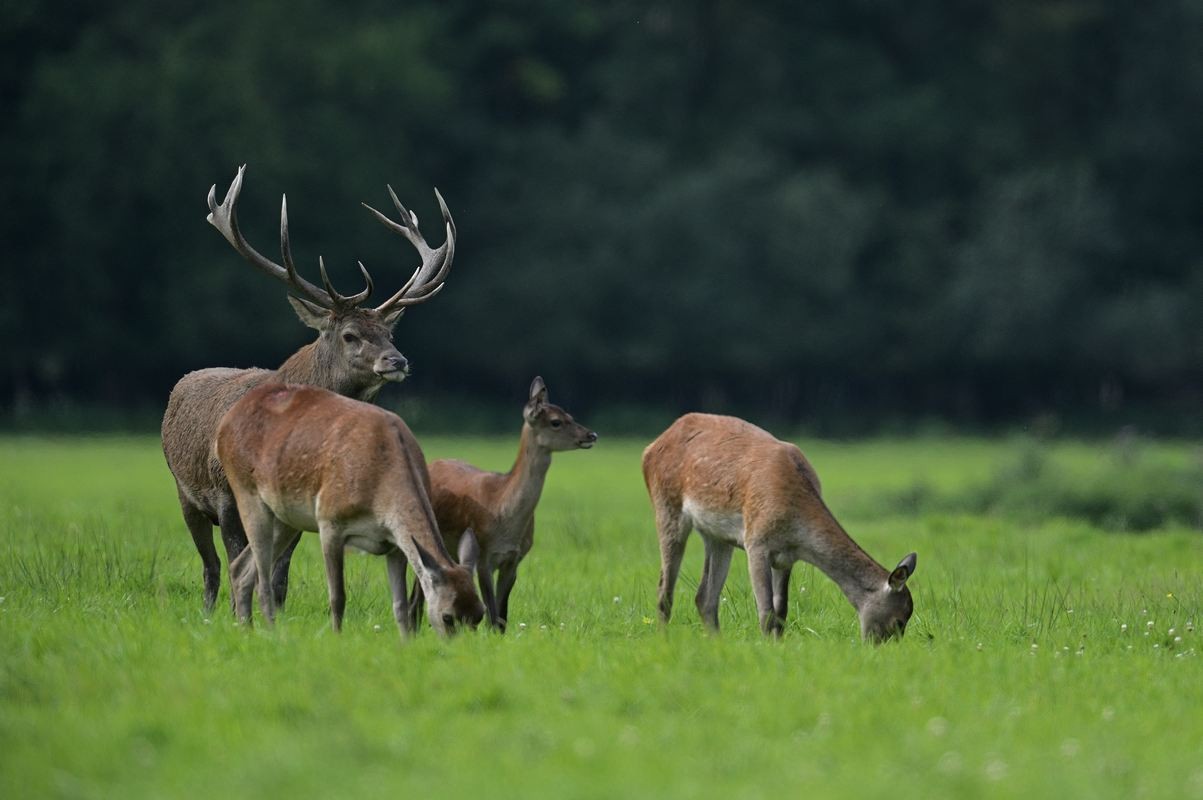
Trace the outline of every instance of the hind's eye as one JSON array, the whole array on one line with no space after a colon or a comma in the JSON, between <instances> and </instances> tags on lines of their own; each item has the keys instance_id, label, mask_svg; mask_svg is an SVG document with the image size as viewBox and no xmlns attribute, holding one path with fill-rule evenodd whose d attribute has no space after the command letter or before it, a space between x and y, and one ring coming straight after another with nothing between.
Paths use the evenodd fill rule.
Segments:
<instances>
[{"instance_id":1,"label":"hind's eye","mask_svg":"<svg viewBox=\"0 0 1203 800\"><path fill-rule=\"evenodd\" d=\"M550 428L557 429L561 427L562 421L558 419L555 419L550 422Z\"/></svg>"},{"instance_id":2,"label":"hind's eye","mask_svg":"<svg viewBox=\"0 0 1203 800\"><path fill-rule=\"evenodd\" d=\"M442 617L443 624L448 628L453 627L454 623L454 619L453 615L449 614L444 614Z\"/></svg>"},{"instance_id":3,"label":"hind's eye","mask_svg":"<svg viewBox=\"0 0 1203 800\"><path fill-rule=\"evenodd\" d=\"M349 332L345 332L342 337L344 342L351 344L359 341L359 337L354 334Z\"/></svg>"}]
</instances>

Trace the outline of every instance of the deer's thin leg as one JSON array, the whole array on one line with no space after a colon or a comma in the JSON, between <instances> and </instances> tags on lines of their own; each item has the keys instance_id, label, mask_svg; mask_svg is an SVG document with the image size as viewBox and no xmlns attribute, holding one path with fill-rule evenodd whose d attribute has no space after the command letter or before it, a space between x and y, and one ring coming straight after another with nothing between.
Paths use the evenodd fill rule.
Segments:
<instances>
[{"instance_id":1,"label":"deer's thin leg","mask_svg":"<svg viewBox=\"0 0 1203 800\"><path fill-rule=\"evenodd\" d=\"M783 626L788 616L788 607L789 585L792 567L781 569L772 569L773 599L773 610Z\"/></svg>"},{"instance_id":2,"label":"deer's thin leg","mask_svg":"<svg viewBox=\"0 0 1203 800\"><path fill-rule=\"evenodd\" d=\"M508 603L516 581L519 562L516 557L503 563L498 569L498 584L497 588L499 628L503 633L507 628L509 616L508 609Z\"/></svg>"},{"instance_id":3,"label":"deer's thin leg","mask_svg":"<svg viewBox=\"0 0 1203 800\"><path fill-rule=\"evenodd\" d=\"M409 602L407 597L406 576L408 562L401 549L397 548L385 554L390 588L392 594L394 616L403 639L408 637L414 630L409 610Z\"/></svg>"},{"instance_id":4,"label":"deer's thin leg","mask_svg":"<svg viewBox=\"0 0 1203 800\"><path fill-rule=\"evenodd\" d=\"M212 524L208 516L184 497L181 491L180 501L184 519L202 561L202 568L204 592L203 596L204 612L207 615L211 614L216 602L220 584L221 564L213 541Z\"/></svg>"},{"instance_id":5,"label":"deer's thin leg","mask_svg":"<svg viewBox=\"0 0 1203 800\"><path fill-rule=\"evenodd\" d=\"M672 616L673 594L685 548L686 541L690 528L690 522L681 512L680 508L657 504L656 519L661 556L662 567L659 585L658 609L661 622L666 624Z\"/></svg>"},{"instance_id":6,"label":"deer's thin leg","mask_svg":"<svg viewBox=\"0 0 1203 800\"><path fill-rule=\"evenodd\" d=\"M415 578L409 601L409 609L411 630L416 632L420 626L421 619L424 609L425 603L425 599L421 584L415 574Z\"/></svg>"},{"instance_id":7,"label":"deer's thin leg","mask_svg":"<svg viewBox=\"0 0 1203 800\"><path fill-rule=\"evenodd\" d=\"M327 579L332 627L336 632L340 632L345 608L344 557L344 542L340 531L330 523L319 522L319 532Z\"/></svg>"},{"instance_id":8,"label":"deer's thin leg","mask_svg":"<svg viewBox=\"0 0 1203 800\"><path fill-rule=\"evenodd\" d=\"M283 551L277 558L273 568L272 587L275 602L278 609L283 609L287 596L291 558L301 538L297 536Z\"/></svg>"},{"instance_id":9,"label":"deer's thin leg","mask_svg":"<svg viewBox=\"0 0 1203 800\"><path fill-rule=\"evenodd\" d=\"M486 608L490 625L504 632L504 625L500 623L497 597L494 590L493 569L488 558L483 558L477 565L477 575L481 593L481 598Z\"/></svg>"},{"instance_id":10,"label":"deer's thin leg","mask_svg":"<svg viewBox=\"0 0 1203 800\"><path fill-rule=\"evenodd\" d=\"M269 624L274 621L274 609L270 592L270 572L273 559L275 532L275 518L269 508L256 497L248 496L239 505L243 523L247 535L254 569L249 562L238 577L236 612L240 621L249 623L251 618L251 600L255 588L259 589L261 609Z\"/></svg>"},{"instance_id":11,"label":"deer's thin leg","mask_svg":"<svg viewBox=\"0 0 1203 800\"><path fill-rule=\"evenodd\" d=\"M705 537L709 567L704 574L702 583L699 587L699 595L702 599L698 609L704 624L715 633L719 631L719 612L721 593L727 577L734 549L731 545Z\"/></svg>"},{"instance_id":12,"label":"deer's thin leg","mask_svg":"<svg viewBox=\"0 0 1203 800\"><path fill-rule=\"evenodd\" d=\"M767 549L760 547L749 547L747 551L749 574L756 602L761 629L767 635L781 636L782 625L775 612L773 605L773 589L771 561Z\"/></svg>"}]
</instances>

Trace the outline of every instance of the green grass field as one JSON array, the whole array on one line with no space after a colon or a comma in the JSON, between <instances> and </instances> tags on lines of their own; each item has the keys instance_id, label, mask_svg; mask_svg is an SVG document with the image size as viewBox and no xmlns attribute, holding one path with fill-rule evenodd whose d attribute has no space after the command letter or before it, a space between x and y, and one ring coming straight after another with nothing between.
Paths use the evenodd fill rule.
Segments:
<instances>
[{"instance_id":1,"label":"green grass field","mask_svg":"<svg viewBox=\"0 0 1203 800\"><path fill-rule=\"evenodd\" d=\"M392 621L383 560L366 556L348 559L348 615L342 636L331 633L316 537L307 535L298 551L288 609L275 629L238 627L222 604L210 620L201 615L200 564L178 513L171 481L154 438L0 439L0 797L642 797L1203 797L1203 668L1200 661L1203 539L1197 527L1174 524L1136 535L1041 513L999 516L958 512L947 502L902 509L896 499L914 488L948 497L998 474L1026 446L1015 442L957 439L801 444L821 475L830 507L871 555L889 565L916 549L915 614L905 639L879 648L859 643L855 613L828 579L805 564L794 570L791 617L782 642L762 640L741 554L737 554L725 595L720 638L704 634L692 605L702 546L695 537L687 555L673 622L665 631L653 622L659 554L638 464L643 442L603 440L594 451L557 455L541 506L534 550L521 569L506 637L483 632L440 641L429 629L402 645ZM1108 445L1054 445L1042 474L1099 485L1095 472L1116 459ZM457 456L491 468L508 468L516 441L426 439L427 457ZM1146 445L1144 459L1174 468L1198 461L1194 445Z\"/></svg>"}]
</instances>

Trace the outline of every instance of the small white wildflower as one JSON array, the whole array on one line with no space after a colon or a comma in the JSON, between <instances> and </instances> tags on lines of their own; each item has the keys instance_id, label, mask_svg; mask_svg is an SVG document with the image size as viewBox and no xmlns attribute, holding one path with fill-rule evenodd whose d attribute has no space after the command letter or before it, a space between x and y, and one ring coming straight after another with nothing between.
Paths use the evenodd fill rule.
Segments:
<instances>
[{"instance_id":1,"label":"small white wildflower","mask_svg":"<svg viewBox=\"0 0 1203 800\"><path fill-rule=\"evenodd\" d=\"M1169 636L1173 636L1177 630L1173 627L1172 627L1168 629L1167 634Z\"/></svg>"},{"instance_id":2,"label":"small white wildflower","mask_svg":"<svg viewBox=\"0 0 1203 800\"><path fill-rule=\"evenodd\" d=\"M1067 614L1071 615L1074 613L1074 609L1072 608L1068 608L1066 612Z\"/></svg>"},{"instance_id":3,"label":"small white wildflower","mask_svg":"<svg viewBox=\"0 0 1203 800\"><path fill-rule=\"evenodd\" d=\"M1039 649L1039 647L1037 643L1033 642L1030 649L1034 651Z\"/></svg>"},{"instance_id":4,"label":"small white wildflower","mask_svg":"<svg viewBox=\"0 0 1203 800\"><path fill-rule=\"evenodd\" d=\"M1175 636L1173 641L1176 643L1180 643L1183 641L1183 637L1179 635L1180 636Z\"/></svg>"},{"instance_id":5,"label":"small white wildflower","mask_svg":"<svg viewBox=\"0 0 1203 800\"><path fill-rule=\"evenodd\" d=\"M621 603L621 597L619 596L614 596L613 599L613 603L617 605Z\"/></svg>"},{"instance_id":6,"label":"small white wildflower","mask_svg":"<svg viewBox=\"0 0 1203 800\"><path fill-rule=\"evenodd\" d=\"M212 624L211 623L211 619L207 618L203 618L203 624L208 625Z\"/></svg>"},{"instance_id":7,"label":"small white wildflower","mask_svg":"<svg viewBox=\"0 0 1203 800\"><path fill-rule=\"evenodd\" d=\"M372 627L375 632L379 632L382 630L382 626L380 624L376 624Z\"/></svg>"},{"instance_id":8,"label":"small white wildflower","mask_svg":"<svg viewBox=\"0 0 1203 800\"><path fill-rule=\"evenodd\" d=\"M545 631L548 630L548 626L546 624L542 624L541 626L540 624L540 629Z\"/></svg>"},{"instance_id":9,"label":"small white wildflower","mask_svg":"<svg viewBox=\"0 0 1203 800\"><path fill-rule=\"evenodd\" d=\"M1157 649L1161 646L1157 643L1154 643L1153 646L1154 649Z\"/></svg>"},{"instance_id":10,"label":"small white wildflower","mask_svg":"<svg viewBox=\"0 0 1203 800\"><path fill-rule=\"evenodd\" d=\"M1154 627L1155 623L1153 620L1149 620L1146 624L1147 628L1151 629Z\"/></svg>"},{"instance_id":11,"label":"small white wildflower","mask_svg":"<svg viewBox=\"0 0 1203 800\"><path fill-rule=\"evenodd\" d=\"M1121 632L1125 632L1128 630L1128 626L1126 623L1122 623L1124 624L1121 624Z\"/></svg>"},{"instance_id":12,"label":"small white wildflower","mask_svg":"<svg viewBox=\"0 0 1203 800\"><path fill-rule=\"evenodd\" d=\"M983 649L983 643L979 641L976 645L976 650L978 651L982 651Z\"/></svg>"},{"instance_id":13,"label":"small white wildflower","mask_svg":"<svg viewBox=\"0 0 1203 800\"><path fill-rule=\"evenodd\" d=\"M527 628L527 624L520 621L519 626L518 626L520 630L524 630Z\"/></svg>"}]
</instances>

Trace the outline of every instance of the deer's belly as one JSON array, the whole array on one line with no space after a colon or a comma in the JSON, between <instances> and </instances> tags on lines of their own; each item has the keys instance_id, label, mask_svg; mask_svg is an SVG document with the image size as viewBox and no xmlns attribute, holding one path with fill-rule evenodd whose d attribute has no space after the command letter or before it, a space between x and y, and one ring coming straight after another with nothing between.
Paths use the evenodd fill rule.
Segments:
<instances>
[{"instance_id":1,"label":"deer's belly","mask_svg":"<svg viewBox=\"0 0 1203 800\"><path fill-rule=\"evenodd\" d=\"M744 522L742 513L725 509L713 509L707 508L686 497L683 502L682 509L697 530L706 536L740 548L744 547Z\"/></svg>"}]
</instances>

